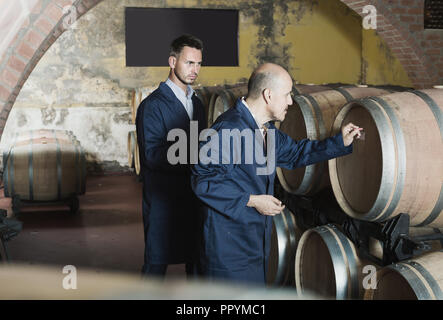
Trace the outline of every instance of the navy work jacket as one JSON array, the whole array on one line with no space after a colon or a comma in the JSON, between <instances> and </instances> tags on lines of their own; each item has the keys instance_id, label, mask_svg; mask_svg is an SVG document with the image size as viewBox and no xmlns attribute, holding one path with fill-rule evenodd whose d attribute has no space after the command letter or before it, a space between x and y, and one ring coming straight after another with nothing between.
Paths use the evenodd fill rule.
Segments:
<instances>
[{"instance_id":1,"label":"navy work jacket","mask_svg":"<svg viewBox=\"0 0 443 320\"><path fill-rule=\"evenodd\" d=\"M183 105L176 97L172 90L162 81L158 88L142 101L137 111L136 121L137 137L140 153L141 174L143 181L143 214L145 237L145 263L158 264L171 264L193 262L198 253L197 246L199 219L199 212L202 207L192 190L190 182L189 142L190 134L190 120L198 121L198 133L206 127L206 118L204 108L201 102L194 93L192 98L193 104L193 119L190 119ZM177 141L167 141L168 132L173 129L181 129L185 131L188 142L188 163L171 165L167 158L168 148Z\"/></svg>"},{"instance_id":2,"label":"navy work jacket","mask_svg":"<svg viewBox=\"0 0 443 320\"><path fill-rule=\"evenodd\" d=\"M219 164L209 163L204 165L201 160L197 165L192 166L192 186L195 193L206 205L208 209L204 212L203 227L203 236L201 250L201 264L203 272L209 278L225 279L265 284L270 247L272 224L272 217L260 214L256 209L247 206L250 195L260 195L264 194L273 195L275 171L267 175L257 175L257 168L262 167L257 162L255 158L252 164L233 162L223 165L221 152L219 152ZM275 129L275 152L276 166L288 169L292 169L308 165L351 153L352 145L345 147L341 133L333 137L320 141L311 141L307 139L296 141L276 128L271 122L268 130ZM222 114L212 126L217 132L220 145L227 142L223 140L222 129L254 130L259 128L247 107L238 99L234 107ZM246 156L242 151L247 150L245 144L246 140L242 140L241 157L243 161ZM263 143L263 136L260 141L254 140L254 148ZM208 140L201 143L200 148L212 141L209 137ZM231 144L231 154L233 154L233 144Z\"/></svg>"}]
</instances>

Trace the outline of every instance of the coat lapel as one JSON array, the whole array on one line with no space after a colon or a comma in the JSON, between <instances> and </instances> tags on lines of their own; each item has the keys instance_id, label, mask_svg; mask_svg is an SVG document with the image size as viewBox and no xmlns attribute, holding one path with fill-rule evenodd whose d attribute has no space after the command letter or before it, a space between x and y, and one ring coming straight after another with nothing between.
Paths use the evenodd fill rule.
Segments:
<instances>
[{"instance_id":1,"label":"coat lapel","mask_svg":"<svg viewBox=\"0 0 443 320\"><path fill-rule=\"evenodd\" d=\"M246 123L248 128L252 129L253 131L254 136L255 146L263 144L263 140L261 134L255 135L255 130L259 128L254 118L251 113L244 104L243 104L241 99L238 99L235 106L240 113L242 118ZM258 179L261 179L264 183L266 187L266 193L269 194L270 190L270 175L257 175ZM255 151L254 149L254 153L255 155Z\"/></svg>"},{"instance_id":2,"label":"coat lapel","mask_svg":"<svg viewBox=\"0 0 443 320\"><path fill-rule=\"evenodd\" d=\"M255 133L255 129L259 129L256 122L251 113L243 103L240 97L236 102L235 107L240 113L242 118L244 119L247 124L248 128L252 129Z\"/></svg>"},{"instance_id":3,"label":"coat lapel","mask_svg":"<svg viewBox=\"0 0 443 320\"><path fill-rule=\"evenodd\" d=\"M190 120L189 116L180 100L176 97L174 93L171 89L165 82L161 82L159 88L164 96L171 102L171 105L176 113L177 111L177 116L179 116L185 119L189 122Z\"/></svg>"}]
</instances>

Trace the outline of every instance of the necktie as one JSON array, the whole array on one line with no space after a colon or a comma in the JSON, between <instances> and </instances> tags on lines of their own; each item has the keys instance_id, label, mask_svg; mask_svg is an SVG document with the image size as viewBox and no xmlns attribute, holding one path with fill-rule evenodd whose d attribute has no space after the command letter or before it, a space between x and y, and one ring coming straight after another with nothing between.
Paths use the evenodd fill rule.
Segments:
<instances>
[{"instance_id":1,"label":"necktie","mask_svg":"<svg viewBox=\"0 0 443 320\"><path fill-rule=\"evenodd\" d=\"M263 143L264 151L266 152L267 143L266 139L267 141L267 132L268 128L264 125L262 127L263 131L264 129L263 134L263 139L264 139Z\"/></svg>"}]
</instances>

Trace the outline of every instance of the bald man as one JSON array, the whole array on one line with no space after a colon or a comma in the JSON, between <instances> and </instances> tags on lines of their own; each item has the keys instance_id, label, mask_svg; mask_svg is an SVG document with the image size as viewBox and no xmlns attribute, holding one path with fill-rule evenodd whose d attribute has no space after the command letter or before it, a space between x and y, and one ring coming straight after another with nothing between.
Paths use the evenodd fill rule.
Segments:
<instances>
[{"instance_id":1,"label":"bald man","mask_svg":"<svg viewBox=\"0 0 443 320\"><path fill-rule=\"evenodd\" d=\"M281 202L273 196L275 166L268 166L274 160L276 166L288 169L294 169L348 154L352 152L352 143L355 136L360 137L360 127L350 124L343 127L340 134L322 141L311 141L307 139L296 141L275 128L273 121L284 121L288 106L292 104L292 80L287 71L280 66L268 63L260 66L253 72L249 80L247 97L239 99L233 107L219 117L212 127L214 131L208 140L200 144L200 162L192 167L191 181L193 190L199 199L206 205L200 254L200 266L204 275L208 278L265 284L269 254L273 215L281 213L284 207ZM208 149L211 154L203 161L201 152ZM241 147L235 146L235 141L240 141ZM262 161L260 154L267 157ZM220 147L214 150L214 144Z\"/></svg>"}]
</instances>

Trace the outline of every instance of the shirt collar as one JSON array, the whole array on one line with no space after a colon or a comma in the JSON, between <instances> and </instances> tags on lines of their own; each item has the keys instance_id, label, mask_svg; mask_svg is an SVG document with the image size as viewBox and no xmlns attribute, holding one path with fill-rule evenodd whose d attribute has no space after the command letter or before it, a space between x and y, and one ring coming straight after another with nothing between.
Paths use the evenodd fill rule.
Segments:
<instances>
[{"instance_id":1,"label":"shirt collar","mask_svg":"<svg viewBox=\"0 0 443 320\"><path fill-rule=\"evenodd\" d=\"M254 119L256 123L258 128L261 130L263 130L263 126L261 126L259 122L257 120L255 116L251 110L246 102L244 97L242 97L241 100L243 104L244 104L246 108L250 113Z\"/></svg>"},{"instance_id":2,"label":"shirt collar","mask_svg":"<svg viewBox=\"0 0 443 320\"><path fill-rule=\"evenodd\" d=\"M176 96L179 96L184 97L190 99L194 93L194 91L191 86L188 85L187 88L187 96L185 93L182 88L181 88L168 78L165 82L172 90Z\"/></svg>"}]
</instances>

